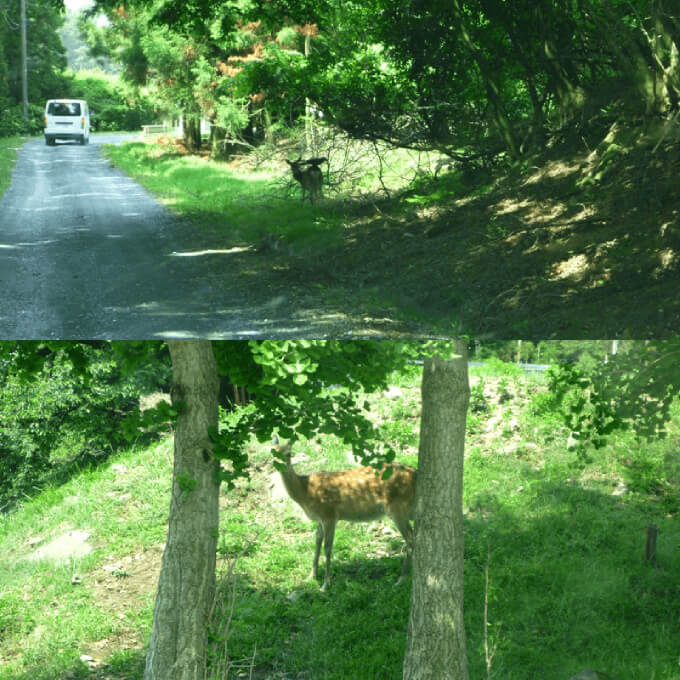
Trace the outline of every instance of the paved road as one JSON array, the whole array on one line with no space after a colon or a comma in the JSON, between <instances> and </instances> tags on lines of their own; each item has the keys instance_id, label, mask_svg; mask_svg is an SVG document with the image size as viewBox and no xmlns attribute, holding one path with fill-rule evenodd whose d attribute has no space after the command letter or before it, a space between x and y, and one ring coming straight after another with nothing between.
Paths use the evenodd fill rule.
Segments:
<instances>
[{"instance_id":1,"label":"paved road","mask_svg":"<svg viewBox=\"0 0 680 680\"><path fill-rule=\"evenodd\" d=\"M100 144L120 143L124 135L95 135L88 146L62 142L48 148L42 139L29 140L21 149L10 187L0 201L0 339L198 337L225 338L341 335L323 315L307 310L296 319L285 293L260 290L257 285L243 286L244 257L256 256L221 246L219 236L191 226L167 212L146 191L115 168L100 154Z\"/></svg>"}]
</instances>

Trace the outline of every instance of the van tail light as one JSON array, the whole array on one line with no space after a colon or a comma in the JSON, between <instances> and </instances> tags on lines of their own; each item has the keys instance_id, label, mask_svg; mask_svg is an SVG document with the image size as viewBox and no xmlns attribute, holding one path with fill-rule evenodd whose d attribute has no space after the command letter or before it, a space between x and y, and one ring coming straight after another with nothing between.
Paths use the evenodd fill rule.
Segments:
<instances>
[{"instance_id":1,"label":"van tail light","mask_svg":"<svg viewBox=\"0 0 680 680\"><path fill-rule=\"evenodd\" d=\"M85 120L83 116L81 119L81 128L84 129L84 126Z\"/></svg>"}]
</instances>

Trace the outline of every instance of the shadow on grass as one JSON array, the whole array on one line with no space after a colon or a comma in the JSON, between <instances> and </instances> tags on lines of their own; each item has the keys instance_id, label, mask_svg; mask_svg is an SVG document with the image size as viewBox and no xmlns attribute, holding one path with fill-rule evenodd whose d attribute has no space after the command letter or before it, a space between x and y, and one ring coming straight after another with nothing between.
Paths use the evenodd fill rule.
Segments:
<instances>
[{"instance_id":1,"label":"shadow on grass","mask_svg":"<svg viewBox=\"0 0 680 680\"><path fill-rule=\"evenodd\" d=\"M680 619L670 620L667 612L680 608L680 558L672 548L680 538L677 526L658 508L646 503L640 504L568 483L543 482L538 478L517 493L531 495L527 510L534 518L527 522L513 504L512 495L502 500L488 495L466 520L466 621L471 677L482 677L484 672L483 643L484 570L489 563L489 633L492 644L498 645L493 665L495 677L514 679L530 677L564 680L584 668L599 669L620 680L654 677L672 679L677 659L677 641L680 637ZM644 564L645 524L656 521L664 535L664 546L660 547L656 566Z\"/></svg>"},{"instance_id":2,"label":"shadow on grass","mask_svg":"<svg viewBox=\"0 0 680 680\"><path fill-rule=\"evenodd\" d=\"M297 291L292 306L298 314L294 335L344 335L337 327L315 327L312 321L326 315L343 317L343 329L390 335L392 327L416 322L418 336L445 331L497 337L549 338L656 337L675 335L680 324L680 185L677 181L680 163L673 145L659 146L652 157L649 146L631 143L595 168L581 139L551 148L524 168L454 174L427 181L391 200L344 202L326 199L312 207L290 196L281 177L231 172L226 166L173 155L137 143L109 151L155 193L169 198L169 205L203 227L194 237L210 242L213 253L235 246L248 248L247 259L215 258L203 265L225 290L247 277L250 288L270 292L270 301ZM250 320L268 315L265 307L247 302ZM244 332L282 338L273 328L244 328ZM397 322L373 329L376 319Z\"/></svg>"},{"instance_id":3,"label":"shadow on grass","mask_svg":"<svg viewBox=\"0 0 680 680\"><path fill-rule=\"evenodd\" d=\"M78 661L70 665L64 665L50 664L32 669L26 672L10 676L1 676L7 680L142 680L144 672L145 654L142 650L125 650L127 651L116 652L107 663L91 667L84 661Z\"/></svg>"},{"instance_id":4,"label":"shadow on grass","mask_svg":"<svg viewBox=\"0 0 680 680\"><path fill-rule=\"evenodd\" d=\"M511 499L488 494L465 519L465 601L470 677L485 677L483 609L485 596L484 573L490 546L489 629L490 645L496 645L492 677L520 680L530 677L563 680L587 667L603 670L619 680L653 677L671 680L676 663L680 621L667 614L680 608L680 558L672 551L680 536L677 527L652 507L627 505L625 500L574 485L542 480L538 474L519 494L528 494L521 507ZM402 587L393 588L401 563L399 558L343 560L338 554L333 561L333 584L327 593L319 592L319 582L301 582L289 590L275 586L255 587L249 576L240 576L229 642L230 656L255 669L254 677L401 679L410 597L410 580ZM659 524L664 538L656 567L643 564L644 525L651 520Z\"/></svg>"},{"instance_id":5,"label":"shadow on grass","mask_svg":"<svg viewBox=\"0 0 680 680\"><path fill-rule=\"evenodd\" d=\"M673 680L677 675L677 641L680 637L680 619L670 613L680 611L680 531L675 520L653 498L617 497L565 481L546 480L538 470L512 492L494 493L490 484L473 497L465 522L465 617L470 678L486 677L483 613L485 597L488 601L490 649L494 649L491 676L510 680L564 680L584 668L596 668L620 680L651 678ZM319 592L320 582L300 581L289 587L290 579L255 572L243 573L237 564L236 603L227 641L231 667L255 678L304 678L389 680L401 678L412 582L394 588L403 556L345 559L341 541L333 561L333 583L328 593ZM10 680L136 680L141 678L145 655L139 650L117 652L105 665L91 670L83 663L35 668ZM289 541L281 546L261 546L272 569L284 574L298 562ZM657 564L644 564L644 526L652 521L660 528ZM225 622L211 636L220 655L224 649ZM485 567L489 566L489 589L485 596Z\"/></svg>"},{"instance_id":6,"label":"shadow on grass","mask_svg":"<svg viewBox=\"0 0 680 680\"><path fill-rule=\"evenodd\" d=\"M680 322L680 299L676 294L680 280L680 189L676 179L680 166L673 149L659 149L654 164L649 161L649 149L639 148L618 160L600 182L588 184L584 157L564 150L563 159L548 161L538 170L501 176L494 184L474 183L461 191L458 177L433 182L418 194L374 211L371 217L357 221L346 233L342 246L328 249L322 258L297 259L285 273L288 278L322 280L329 285L390 296L401 307L414 307L440 324L450 322L468 333L498 337L657 337L674 335ZM427 195L445 195L450 188L450 200L431 205Z\"/></svg>"},{"instance_id":7,"label":"shadow on grass","mask_svg":"<svg viewBox=\"0 0 680 680\"><path fill-rule=\"evenodd\" d=\"M401 566L401 558L386 558L375 560L361 559L348 561L333 559L333 583L327 592L319 592L320 581L303 580L289 591L275 586L257 588L247 576L239 576L235 614L231 624L229 643L230 659L241 660L242 667L254 666L254 677L359 678L381 680L400 677L405 646L410 590L408 584L393 588Z\"/></svg>"}]
</instances>

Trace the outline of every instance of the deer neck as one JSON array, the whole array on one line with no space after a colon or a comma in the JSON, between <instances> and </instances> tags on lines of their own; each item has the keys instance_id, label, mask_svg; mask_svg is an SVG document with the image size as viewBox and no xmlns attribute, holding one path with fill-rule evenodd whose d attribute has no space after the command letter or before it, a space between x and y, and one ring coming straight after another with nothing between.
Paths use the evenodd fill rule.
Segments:
<instances>
[{"instance_id":1,"label":"deer neck","mask_svg":"<svg viewBox=\"0 0 680 680\"><path fill-rule=\"evenodd\" d=\"M307 488L308 476L304 475L298 475L294 470L289 454L286 458L286 468L280 472L284 486L291 499L303 506L307 498L306 492Z\"/></svg>"}]
</instances>

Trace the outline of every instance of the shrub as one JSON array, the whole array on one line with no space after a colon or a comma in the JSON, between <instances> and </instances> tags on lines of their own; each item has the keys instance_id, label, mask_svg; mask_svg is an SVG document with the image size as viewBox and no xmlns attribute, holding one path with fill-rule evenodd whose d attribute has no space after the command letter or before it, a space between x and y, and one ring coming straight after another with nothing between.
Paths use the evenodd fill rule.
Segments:
<instances>
[{"instance_id":1,"label":"shrub","mask_svg":"<svg viewBox=\"0 0 680 680\"><path fill-rule=\"evenodd\" d=\"M23 108L21 104L17 104L13 106L0 107L1 112L0 119L0 137L11 136L22 134L36 135L42 133L43 129L43 120L44 106L35 104L29 104L29 118L26 122L23 117Z\"/></svg>"},{"instance_id":2,"label":"shrub","mask_svg":"<svg viewBox=\"0 0 680 680\"><path fill-rule=\"evenodd\" d=\"M162 363L134 375L123 375L109 348L86 347L87 370L85 375L78 371L59 353L49 357L40 371L29 381L19 373L11 358L0 366L0 387L3 396L0 407L0 509L23 495L34 493L47 484L64 482L76 470L103 461L120 444L126 442L122 424L125 418L137 409L140 392L154 390L165 377Z\"/></svg>"},{"instance_id":3,"label":"shrub","mask_svg":"<svg viewBox=\"0 0 680 680\"><path fill-rule=\"evenodd\" d=\"M157 119L157 115L149 99L138 93L128 92L116 77L93 71L88 71L73 74L69 89L71 97L86 99L92 112L92 127L98 131L110 131L139 129L143 124L152 123Z\"/></svg>"}]
</instances>

